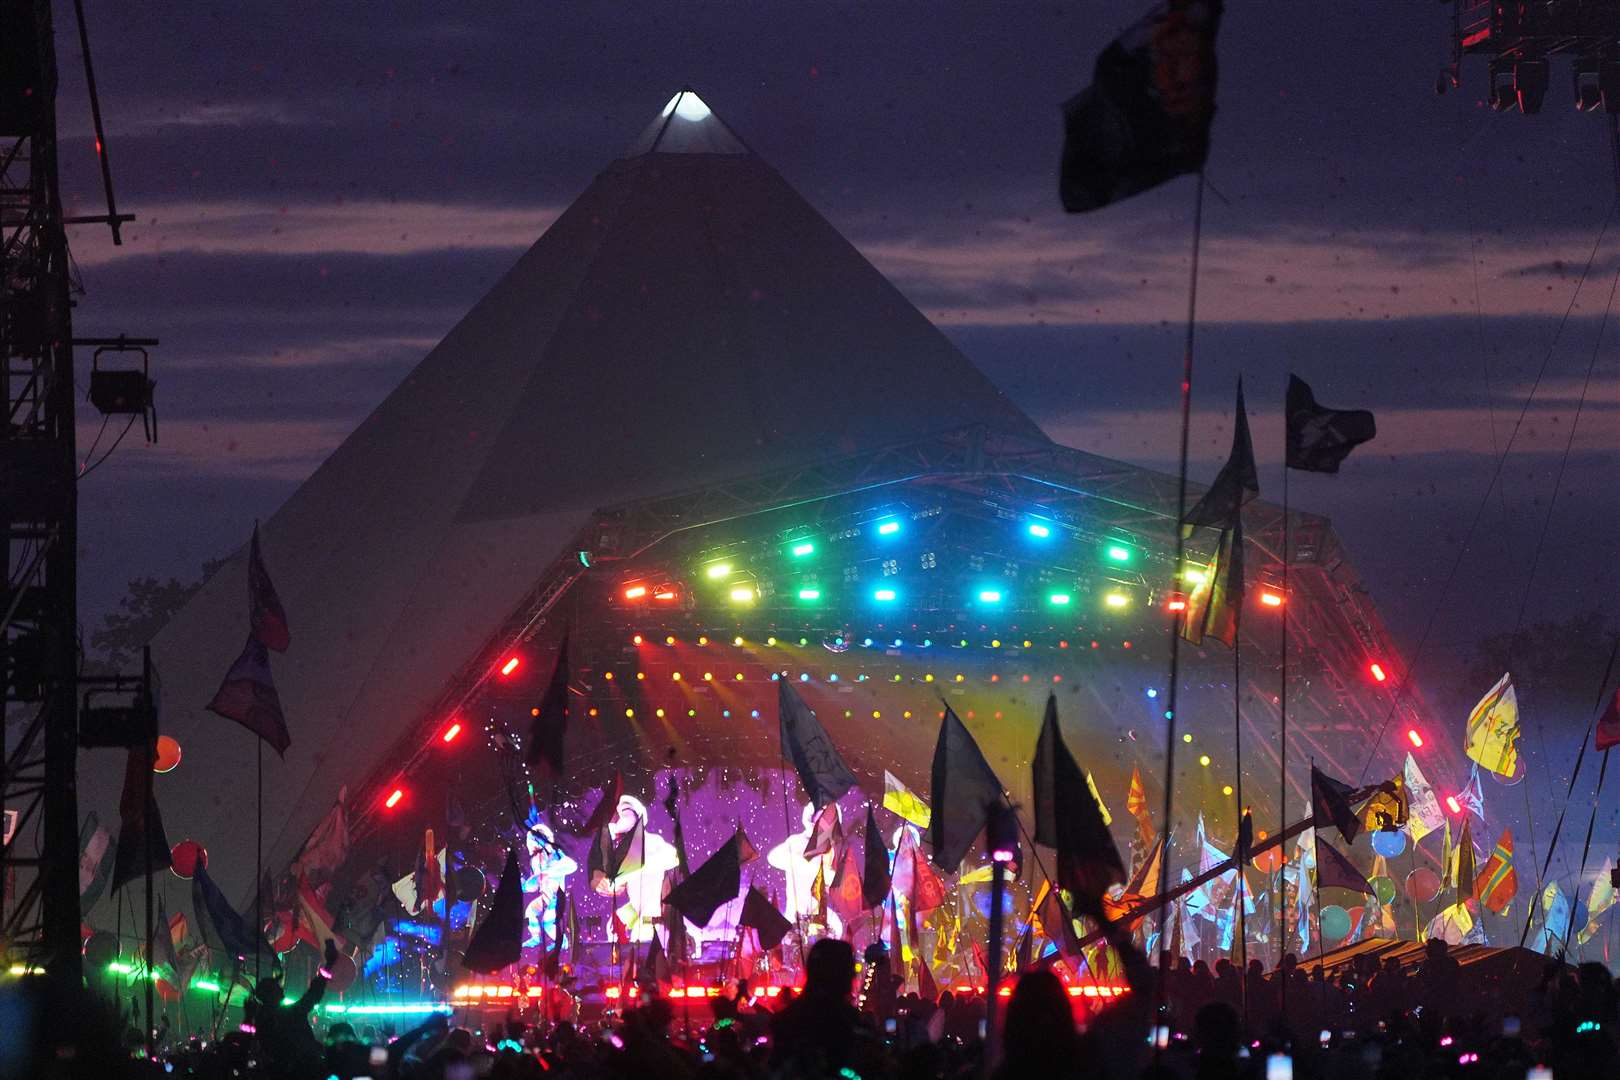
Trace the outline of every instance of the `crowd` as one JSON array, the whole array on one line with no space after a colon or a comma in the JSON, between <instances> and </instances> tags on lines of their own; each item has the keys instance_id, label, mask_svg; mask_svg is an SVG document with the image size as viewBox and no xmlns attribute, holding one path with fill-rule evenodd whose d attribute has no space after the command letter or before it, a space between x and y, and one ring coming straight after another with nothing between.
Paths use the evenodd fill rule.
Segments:
<instances>
[{"instance_id":1,"label":"crowd","mask_svg":"<svg viewBox=\"0 0 1620 1080\"><path fill-rule=\"evenodd\" d=\"M327 1077L376 1077L388 1080L630 1080L769 1080L777 1077L849 1080L955 1080L959 1078L1083 1077L1087 1080L1275 1080L1356 1077L1477 1077L1481 1080L1620 1076L1615 1035L1620 1018L1615 985L1604 966L1549 964L1539 983L1525 989L1473 985L1442 942L1434 942L1414 970L1362 960L1329 977L1303 972L1290 956L1277 971L1197 963L1152 967L1128 946L1123 952L1129 991L1098 1010L1080 1009L1056 975L1035 969L1014 978L994 1046L985 1039L985 996L941 994L936 1001L901 992L881 954L857 982L854 953L844 942L824 940L811 947L800 990L773 1000L750 994L744 983L733 996L709 999L713 1012L697 1021L650 992L633 1008L587 1025L510 1014L487 1030L472 1030L438 1014L403 1034L333 1023L318 1038L310 1018L325 986L319 977L301 998L284 1004L280 983L261 983L249 1022L218 1041L167 1039L150 1061L121 1034L117 1013L74 1000L44 979L21 980L0 997L0 1078L193 1076L202 1080L320 1080ZM1462 1009L1465 999L1490 1002L1491 1008Z\"/></svg>"}]
</instances>

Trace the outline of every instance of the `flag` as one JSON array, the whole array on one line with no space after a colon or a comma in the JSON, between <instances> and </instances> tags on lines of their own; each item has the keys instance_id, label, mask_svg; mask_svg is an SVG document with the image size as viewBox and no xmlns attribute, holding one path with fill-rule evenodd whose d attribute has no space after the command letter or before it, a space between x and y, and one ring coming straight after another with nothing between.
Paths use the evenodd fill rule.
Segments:
<instances>
[{"instance_id":1,"label":"flag","mask_svg":"<svg viewBox=\"0 0 1620 1080\"><path fill-rule=\"evenodd\" d=\"M463 966L469 970L486 974L492 974L520 959L524 934L524 905L522 889L522 875L515 849L509 848L504 869L489 912L479 923L470 940L463 958Z\"/></svg>"},{"instance_id":2,"label":"flag","mask_svg":"<svg viewBox=\"0 0 1620 1080\"><path fill-rule=\"evenodd\" d=\"M1137 834L1141 847L1146 848L1154 843L1157 837L1150 815L1147 796L1139 767L1134 765L1127 796L1127 810L1135 820L1137 827Z\"/></svg>"},{"instance_id":3,"label":"flag","mask_svg":"<svg viewBox=\"0 0 1620 1080\"><path fill-rule=\"evenodd\" d=\"M1617 688L1607 707L1597 722L1595 729L1595 749L1606 750L1620 742L1620 688Z\"/></svg>"},{"instance_id":4,"label":"flag","mask_svg":"<svg viewBox=\"0 0 1620 1080\"><path fill-rule=\"evenodd\" d=\"M285 652L290 642L290 634L286 616L262 558L258 525L256 521L250 542L248 575L250 624L252 637L265 647L278 652Z\"/></svg>"},{"instance_id":5,"label":"flag","mask_svg":"<svg viewBox=\"0 0 1620 1080\"><path fill-rule=\"evenodd\" d=\"M646 957L637 974L637 984L650 993L655 991L661 985L668 985L672 980L670 965L659 935L655 932L648 947Z\"/></svg>"},{"instance_id":6,"label":"flag","mask_svg":"<svg viewBox=\"0 0 1620 1080\"><path fill-rule=\"evenodd\" d=\"M857 858L852 846L847 841L842 844L838 868L828 895L828 904L847 925L869 905L864 904L863 871L861 861Z\"/></svg>"},{"instance_id":7,"label":"flag","mask_svg":"<svg viewBox=\"0 0 1620 1080\"><path fill-rule=\"evenodd\" d=\"M215 695L205 708L240 724L255 734L283 756L290 743L290 737L277 692L274 686L266 647L258 638L250 635L239 657L232 665Z\"/></svg>"},{"instance_id":8,"label":"flag","mask_svg":"<svg viewBox=\"0 0 1620 1080\"><path fill-rule=\"evenodd\" d=\"M1350 805L1352 790L1344 783L1329 776L1313 765L1311 770L1313 827L1319 828L1331 825L1336 828L1347 842L1352 842L1361 830L1362 825Z\"/></svg>"},{"instance_id":9,"label":"flag","mask_svg":"<svg viewBox=\"0 0 1620 1080\"><path fill-rule=\"evenodd\" d=\"M90 811L80 832L79 887L82 910L88 912L99 899L106 887L112 865L105 856L112 843L110 833L101 825L95 811Z\"/></svg>"},{"instance_id":10,"label":"flag","mask_svg":"<svg viewBox=\"0 0 1620 1080\"><path fill-rule=\"evenodd\" d=\"M738 921L739 926L755 929L761 949L767 951L777 946L792 927L792 923L755 887L750 885L746 893Z\"/></svg>"},{"instance_id":11,"label":"flag","mask_svg":"<svg viewBox=\"0 0 1620 1080\"><path fill-rule=\"evenodd\" d=\"M1317 862L1316 882L1318 890L1327 887L1338 887L1369 895L1375 895L1375 891L1367 880L1346 857L1318 834L1315 843Z\"/></svg>"},{"instance_id":12,"label":"flag","mask_svg":"<svg viewBox=\"0 0 1620 1080\"><path fill-rule=\"evenodd\" d=\"M951 708L947 704L936 743L931 770L931 801L933 808L930 825L931 856L935 864L950 873L956 872L974 841L986 826L990 808L1004 797L1004 787L989 766L975 740Z\"/></svg>"},{"instance_id":13,"label":"flag","mask_svg":"<svg viewBox=\"0 0 1620 1080\"><path fill-rule=\"evenodd\" d=\"M1409 816L1408 803L1401 776L1358 791L1355 797L1367 797L1361 811L1363 826L1369 831L1395 831L1405 826Z\"/></svg>"},{"instance_id":14,"label":"flag","mask_svg":"<svg viewBox=\"0 0 1620 1080\"><path fill-rule=\"evenodd\" d=\"M1286 397L1286 467L1298 470L1325 473L1337 473L1342 462L1355 447L1374 438L1377 429L1372 413L1364 410L1336 410L1318 406L1310 386L1290 373Z\"/></svg>"},{"instance_id":15,"label":"flag","mask_svg":"<svg viewBox=\"0 0 1620 1080\"><path fill-rule=\"evenodd\" d=\"M602 795L578 835L595 838L600 831L606 828L617 814L620 800L623 796L623 779L621 773L615 772L610 783L601 789Z\"/></svg>"},{"instance_id":16,"label":"flag","mask_svg":"<svg viewBox=\"0 0 1620 1080\"><path fill-rule=\"evenodd\" d=\"M1472 841L1470 823L1468 819L1464 818L1461 836L1457 845L1456 903L1460 905L1473 895L1477 876L1474 846Z\"/></svg>"},{"instance_id":17,"label":"flag","mask_svg":"<svg viewBox=\"0 0 1620 1080\"><path fill-rule=\"evenodd\" d=\"M180 967L180 961L176 951L172 925L166 910L162 892L158 891L156 901L153 934L153 954L149 959L154 969L160 965L167 967L177 978Z\"/></svg>"},{"instance_id":18,"label":"flag","mask_svg":"<svg viewBox=\"0 0 1620 1080\"><path fill-rule=\"evenodd\" d=\"M831 853L841 838L839 827L839 810L836 802L828 802L817 814L812 823L811 832L803 857L809 860Z\"/></svg>"},{"instance_id":19,"label":"flag","mask_svg":"<svg viewBox=\"0 0 1620 1080\"><path fill-rule=\"evenodd\" d=\"M1455 854L1450 824L1448 819L1444 825L1441 855L1440 859L1441 871L1441 885L1442 891L1450 889L1455 881Z\"/></svg>"},{"instance_id":20,"label":"flag","mask_svg":"<svg viewBox=\"0 0 1620 1080\"><path fill-rule=\"evenodd\" d=\"M197 916L199 933L208 944L218 944L234 959L254 954L256 950L255 936L249 921L235 910L208 874L205 865L199 862L192 877L192 907Z\"/></svg>"},{"instance_id":21,"label":"flag","mask_svg":"<svg viewBox=\"0 0 1620 1080\"><path fill-rule=\"evenodd\" d=\"M1414 845L1425 836L1441 828L1444 823L1444 815L1438 799L1419 767L1412 754L1407 753L1403 770L1404 787L1407 793L1410 811L1407 826Z\"/></svg>"},{"instance_id":22,"label":"flag","mask_svg":"<svg viewBox=\"0 0 1620 1080\"><path fill-rule=\"evenodd\" d=\"M812 803L818 809L829 801L836 800L858 783L812 710L807 707L786 678L779 681L779 724L782 757L793 764Z\"/></svg>"},{"instance_id":23,"label":"flag","mask_svg":"<svg viewBox=\"0 0 1620 1080\"><path fill-rule=\"evenodd\" d=\"M310 878L322 872L329 877L343 864L349 852L350 838L345 806L346 787L341 790L333 807L308 837L293 864L295 874Z\"/></svg>"},{"instance_id":24,"label":"flag","mask_svg":"<svg viewBox=\"0 0 1620 1080\"><path fill-rule=\"evenodd\" d=\"M1241 378L1238 383L1233 439L1228 459L1205 494L1182 518L1183 535L1191 535L1191 527L1208 526L1227 531L1237 529L1241 523L1241 508L1259 495L1257 471L1244 402Z\"/></svg>"},{"instance_id":25,"label":"flag","mask_svg":"<svg viewBox=\"0 0 1620 1080\"><path fill-rule=\"evenodd\" d=\"M740 869L744 860L744 846L753 851L740 829L712 855L663 897L665 905L678 911L698 927L706 927L718 908L738 897L741 888Z\"/></svg>"},{"instance_id":26,"label":"flag","mask_svg":"<svg viewBox=\"0 0 1620 1080\"><path fill-rule=\"evenodd\" d=\"M1196 582L1187 598L1180 629L1181 637L1195 645L1200 645L1207 634L1231 648L1235 646L1238 630L1238 617L1245 589L1242 555L1242 531L1241 524L1221 532L1216 550L1201 580Z\"/></svg>"},{"instance_id":27,"label":"flag","mask_svg":"<svg viewBox=\"0 0 1620 1080\"><path fill-rule=\"evenodd\" d=\"M411 872L391 884L391 891L406 912L415 916L429 907L439 894L435 892L430 896L420 891L436 879L442 883L445 875L448 849L441 849L434 860L435 868L430 873L424 852L419 852L416 863Z\"/></svg>"},{"instance_id":28,"label":"flag","mask_svg":"<svg viewBox=\"0 0 1620 1080\"><path fill-rule=\"evenodd\" d=\"M1562 951L1571 917L1570 901L1556 882L1549 882L1545 887L1542 894L1543 922L1543 947L1540 951L1547 952L1554 947Z\"/></svg>"},{"instance_id":29,"label":"flag","mask_svg":"<svg viewBox=\"0 0 1620 1080\"><path fill-rule=\"evenodd\" d=\"M921 829L926 829L930 827L931 813L929 805L891 773L884 771L885 790L882 805L886 809Z\"/></svg>"},{"instance_id":30,"label":"flag","mask_svg":"<svg viewBox=\"0 0 1620 1080\"><path fill-rule=\"evenodd\" d=\"M570 694L569 635L565 632L562 638L552 675L542 699L534 712L526 761L532 766L538 766L541 775L562 775L564 767L564 747L570 707Z\"/></svg>"},{"instance_id":31,"label":"flag","mask_svg":"<svg viewBox=\"0 0 1620 1080\"><path fill-rule=\"evenodd\" d=\"M1482 783L1477 766L1471 770L1469 780L1457 796L1460 805L1484 821L1485 817Z\"/></svg>"},{"instance_id":32,"label":"flag","mask_svg":"<svg viewBox=\"0 0 1620 1080\"><path fill-rule=\"evenodd\" d=\"M1485 907L1500 915L1505 914L1517 891L1517 880L1514 866L1511 830L1506 828L1474 884L1473 893Z\"/></svg>"},{"instance_id":33,"label":"flag","mask_svg":"<svg viewBox=\"0 0 1620 1080\"><path fill-rule=\"evenodd\" d=\"M1132 874L1129 882L1114 896L1104 895L1102 902L1103 913L1113 922L1129 919L1125 926L1126 931L1133 933L1140 928L1145 918L1145 914L1131 917L1131 913L1146 900L1156 896L1159 892L1163 866L1163 837L1157 837L1147 855Z\"/></svg>"},{"instance_id":34,"label":"flag","mask_svg":"<svg viewBox=\"0 0 1620 1080\"><path fill-rule=\"evenodd\" d=\"M1511 777L1515 775L1518 765L1516 745L1520 733L1516 695L1508 674L1504 674L1498 682L1476 705L1470 713L1466 725L1465 754L1476 763L1500 775Z\"/></svg>"},{"instance_id":35,"label":"flag","mask_svg":"<svg viewBox=\"0 0 1620 1080\"><path fill-rule=\"evenodd\" d=\"M862 875L862 896L863 906L870 908L881 906L890 891L891 877L888 851L882 836L877 827L873 808L868 803L866 824L864 831L864 859Z\"/></svg>"},{"instance_id":36,"label":"flag","mask_svg":"<svg viewBox=\"0 0 1620 1080\"><path fill-rule=\"evenodd\" d=\"M1086 776L1064 743L1058 721L1055 695L1049 694L1042 726L1036 745L1033 767L1035 842L1056 849L1058 882L1064 887L1099 899L1109 885L1126 880L1122 859L1103 819L1100 807Z\"/></svg>"},{"instance_id":37,"label":"flag","mask_svg":"<svg viewBox=\"0 0 1620 1080\"><path fill-rule=\"evenodd\" d=\"M1611 876L1613 860L1606 858L1594 881L1586 906L1588 916L1587 925L1576 934L1577 944L1584 944L1602 930L1598 922L1602 915L1615 905L1616 893Z\"/></svg>"},{"instance_id":38,"label":"flag","mask_svg":"<svg viewBox=\"0 0 1620 1080\"><path fill-rule=\"evenodd\" d=\"M1045 938L1055 946L1064 958L1079 956L1082 950L1070 914L1064 904L1061 896L1050 880L1043 880L1031 906L1033 924Z\"/></svg>"},{"instance_id":39,"label":"flag","mask_svg":"<svg viewBox=\"0 0 1620 1080\"><path fill-rule=\"evenodd\" d=\"M1453 946L1483 941L1483 932L1464 903L1447 906L1430 921L1425 931L1425 939L1441 939Z\"/></svg>"},{"instance_id":40,"label":"flag","mask_svg":"<svg viewBox=\"0 0 1620 1080\"><path fill-rule=\"evenodd\" d=\"M567 921L572 915L566 889L558 889L554 898L555 911L553 923L555 931L552 947L544 962L545 974L554 979L561 971L564 940L572 924ZM672 945L678 928L684 942L684 922L677 917L670 929ZM684 948L676 955L684 956Z\"/></svg>"},{"instance_id":41,"label":"flag","mask_svg":"<svg viewBox=\"0 0 1620 1080\"><path fill-rule=\"evenodd\" d=\"M439 851L436 845L433 829L424 830L423 848L418 852L416 868L413 878L414 889L418 910L425 909L431 910L432 905L444 894L447 875L447 850Z\"/></svg>"},{"instance_id":42,"label":"flag","mask_svg":"<svg viewBox=\"0 0 1620 1080\"><path fill-rule=\"evenodd\" d=\"M148 792L155 749L152 743L129 747L126 763L126 771L120 802L120 832L116 847L111 883L114 892L129 881L169 867L171 863L171 852L155 797Z\"/></svg>"},{"instance_id":43,"label":"flag","mask_svg":"<svg viewBox=\"0 0 1620 1080\"><path fill-rule=\"evenodd\" d=\"M1060 197L1068 212L1091 211L1152 188L1182 174L1201 171L1208 154L1210 124L1215 111L1216 69L1215 40L1222 8L1220 0L1167 0L1112 41L1097 58L1092 85L1064 103L1064 138L1060 175Z\"/></svg>"},{"instance_id":44,"label":"flag","mask_svg":"<svg viewBox=\"0 0 1620 1080\"><path fill-rule=\"evenodd\" d=\"M906 899L910 911L920 913L940 907L944 902L946 891L941 877L923 856L915 832L909 828L904 828L896 850L892 878L893 892Z\"/></svg>"}]
</instances>

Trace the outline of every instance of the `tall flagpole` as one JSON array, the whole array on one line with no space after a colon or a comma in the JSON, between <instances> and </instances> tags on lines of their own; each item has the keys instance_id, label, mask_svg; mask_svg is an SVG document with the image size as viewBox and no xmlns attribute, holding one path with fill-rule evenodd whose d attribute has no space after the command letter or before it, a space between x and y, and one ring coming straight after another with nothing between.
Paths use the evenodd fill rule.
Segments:
<instances>
[{"instance_id":1,"label":"tall flagpole","mask_svg":"<svg viewBox=\"0 0 1620 1080\"><path fill-rule=\"evenodd\" d=\"M1291 535L1291 517L1289 507L1289 486L1285 436L1285 451L1282 488L1283 528L1282 559L1282 589L1283 601L1281 625L1281 672L1279 696L1279 825L1286 825L1287 767L1287 720L1289 689L1288 679L1289 625L1289 611L1292 599L1289 590L1289 574ZM1280 874L1279 932L1277 961L1279 968L1288 946L1288 914L1290 905L1286 901L1286 874ZM1284 978L1281 989L1281 1000L1286 1005L1287 986ZM1296 889L1304 888L1303 877L1298 876ZM1286 865L1288 854L1283 850L1281 864ZM1296 867L1296 875L1303 875L1303 865Z\"/></svg>"},{"instance_id":2,"label":"tall flagpole","mask_svg":"<svg viewBox=\"0 0 1620 1080\"><path fill-rule=\"evenodd\" d=\"M1183 372L1181 387L1181 421L1178 484L1174 523L1175 549L1172 582L1180 581L1184 572L1186 534L1181 523L1186 511L1187 473L1190 430L1190 411L1194 356L1197 293L1203 205L1206 182L1204 171L1199 168L1196 185ZM1184 609L1181 619L1169 619L1170 661L1165 736L1166 741L1163 810L1161 830L1161 883L1173 882L1171 841L1178 696L1181 623L1187 616ZM1163 1003L1165 980L1160 978L1155 996L1155 1008Z\"/></svg>"},{"instance_id":3,"label":"tall flagpole","mask_svg":"<svg viewBox=\"0 0 1620 1080\"><path fill-rule=\"evenodd\" d=\"M1241 614L1243 606L1239 592L1240 601L1234 608L1233 658L1234 758L1236 777L1234 788L1239 844L1237 854L1237 889L1236 893L1238 932L1242 958L1246 969L1248 956L1247 949L1245 904L1245 867L1248 861L1249 838L1244 837L1243 767L1241 729ZM1240 971L1240 991L1244 1016L1246 1022L1249 1008L1246 972ZM1241 522L1234 542L1235 546L1242 544Z\"/></svg>"},{"instance_id":4,"label":"tall flagpole","mask_svg":"<svg viewBox=\"0 0 1620 1080\"><path fill-rule=\"evenodd\" d=\"M262 900L263 869L262 854L263 819L262 811L263 799L263 739L255 736L257 763L256 837L255 910L254 948L255 981L262 977L260 953L261 947L260 940L263 936Z\"/></svg>"}]
</instances>

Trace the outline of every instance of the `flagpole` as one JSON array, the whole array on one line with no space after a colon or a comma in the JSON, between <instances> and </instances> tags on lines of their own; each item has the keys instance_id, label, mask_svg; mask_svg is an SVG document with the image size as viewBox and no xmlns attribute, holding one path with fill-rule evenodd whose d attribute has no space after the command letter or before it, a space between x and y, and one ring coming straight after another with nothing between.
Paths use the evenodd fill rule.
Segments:
<instances>
[{"instance_id":1,"label":"flagpole","mask_svg":"<svg viewBox=\"0 0 1620 1080\"><path fill-rule=\"evenodd\" d=\"M1174 523L1175 548L1172 581L1177 581L1184 572L1186 534L1181 524L1186 509L1191 397L1193 372L1198 278L1204 196L1206 184L1204 169L1199 167L1195 191L1187 318L1181 391L1181 422L1177 498ZM1173 860L1171 846L1173 797L1179 679L1180 619L1170 619L1169 624L1170 653L1169 682L1165 714L1166 738L1162 836L1162 882L1173 881ZM1154 1009L1164 1004L1165 980L1161 976L1156 985ZM1160 1054L1156 1045L1155 1058Z\"/></svg>"},{"instance_id":2,"label":"flagpole","mask_svg":"<svg viewBox=\"0 0 1620 1080\"><path fill-rule=\"evenodd\" d=\"M1246 877L1244 868L1248 860L1247 849L1251 844L1244 835L1243 768L1241 731L1241 614L1243 605L1240 601L1234 612L1233 657L1234 759L1236 778L1234 787L1239 846L1237 853L1237 921L1242 960L1247 968L1246 917L1244 907ZM1240 993L1244 1019L1247 1024L1249 1008L1246 972L1240 971ZM1241 530L1234 543L1242 543Z\"/></svg>"},{"instance_id":3,"label":"flagpole","mask_svg":"<svg viewBox=\"0 0 1620 1080\"><path fill-rule=\"evenodd\" d=\"M1286 437L1285 433L1285 456L1282 485L1283 539L1281 555L1283 602L1281 624L1281 654L1279 704L1279 823L1286 822L1287 781L1286 760L1287 743L1289 618L1291 599L1289 588L1289 573L1291 534L1291 517L1289 507L1289 471L1286 461ZM1282 902L1279 906L1279 932L1277 962L1279 969L1287 950L1289 905ZM1285 1011L1287 994L1287 980L1283 979L1279 997ZM1279 888L1285 890L1284 877L1279 876ZM1282 863L1286 865L1287 855L1285 848L1282 852Z\"/></svg>"},{"instance_id":4,"label":"flagpole","mask_svg":"<svg viewBox=\"0 0 1620 1080\"><path fill-rule=\"evenodd\" d=\"M146 966L145 992L146 1028L143 1040L149 1062L154 1052L154 1025L153 976L155 972L153 920L154 892L151 842L151 821L155 802L154 777L156 726L154 721L147 756L144 781L146 805L143 817L142 843L144 848L145 894L145 932ZM149 667L150 659L148 650L147 661Z\"/></svg>"}]
</instances>

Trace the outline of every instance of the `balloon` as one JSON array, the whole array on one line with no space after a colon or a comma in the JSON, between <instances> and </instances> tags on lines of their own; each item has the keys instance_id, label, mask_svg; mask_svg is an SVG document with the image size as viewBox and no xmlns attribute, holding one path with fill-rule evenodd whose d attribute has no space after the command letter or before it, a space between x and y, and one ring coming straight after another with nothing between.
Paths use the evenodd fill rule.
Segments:
<instances>
[{"instance_id":1,"label":"balloon","mask_svg":"<svg viewBox=\"0 0 1620 1080\"><path fill-rule=\"evenodd\" d=\"M1526 764L1524 755L1520 754L1516 757L1514 773L1509 777L1490 770L1481 770L1489 773L1491 777L1503 786L1510 787L1518 785L1524 778L1526 774Z\"/></svg>"},{"instance_id":2,"label":"balloon","mask_svg":"<svg viewBox=\"0 0 1620 1080\"><path fill-rule=\"evenodd\" d=\"M171 851L171 868L175 875L186 880L192 879L198 866L207 867L208 861L207 851L196 841L188 839L175 845Z\"/></svg>"},{"instance_id":3,"label":"balloon","mask_svg":"<svg viewBox=\"0 0 1620 1080\"><path fill-rule=\"evenodd\" d=\"M1263 873L1270 874L1275 873L1282 863L1282 851L1280 846L1269 849L1254 856L1252 860L1252 866L1257 870Z\"/></svg>"},{"instance_id":4,"label":"balloon","mask_svg":"<svg viewBox=\"0 0 1620 1080\"><path fill-rule=\"evenodd\" d=\"M85 947L85 966L93 972L102 971L118 957L118 938L112 932L98 931L90 937Z\"/></svg>"},{"instance_id":5,"label":"balloon","mask_svg":"<svg viewBox=\"0 0 1620 1080\"><path fill-rule=\"evenodd\" d=\"M1406 846L1406 835L1402 830L1386 831L1380 830L1372 832L1372 846L1376 853L1387 858L1395 857L1403 852Z\"/></svg>"},{"instance_id":6,"label":"balloon","mask_svg":"<svg viewBox=\"0 0 1620 1080\"><path fill-rule=\"evenodd\" d=\"M154 772L161 774L168 773L179 765L182 757L181 747L177 740L167 735L160 735L156 741L156 748L153 766Z\"/></svg>"},{"instance_id":7,"label":"balloon","mask_svg":"<svg viewBox=\"0 0 1620 1080\"><path fill-rule=\"evenodd\" d=\"M454 871L455 897L462 901L475 901L483 895L486 883L483 873L477 867L463 866Z\"/></svg>"},{"instance_id":8,"label":"balloon","mask_svg":"<svg viewBox=\"0 0 1620 1080\"><path fill-rule=\"evenodd\" d=\"M1337 905L1331 905L1321 910L1320 925L1322 937L1325 942L1335 942L1343 940L1350 932L1352 924L1349 913L1343 908Z\"/></svg>"},{"instance_id":9,"label":"balloon","mask_svg":"<svg viewBox=\"0 0 1620 1080\"><path fill-rule=\"evenodd\" d=\"M1427 903L1435 899L1441 888L1440 879L1434 871L1426 867L1413 870L1407 877L1405 883L1407 895L1417 903Z\"/></svg>"},{"instance_id":10,"label":"balloon","mask_svg":"<svg viewBox=\"0 0 1620 1080\"><path fill-rule=\"evenodd\" d=\"M336 961L330 970L331 975L329 989L336 992L343 992L353 984L358 974L355 963L351 957L340 953Z\"/></svg>"},{"instance_id":11,"label":"balloon","mask_svg":"<svg viewBox=\"0 0 1620 1080\"><path fill-rule=\"evenodd\" d=\"M1397 894L1397 887L1395 881L1387 876L1378 876L1370 879L1370 883L1373 887L1378 901L1383 905L1388 905L1393 902Z\"/></svg>"}]
</instances>

